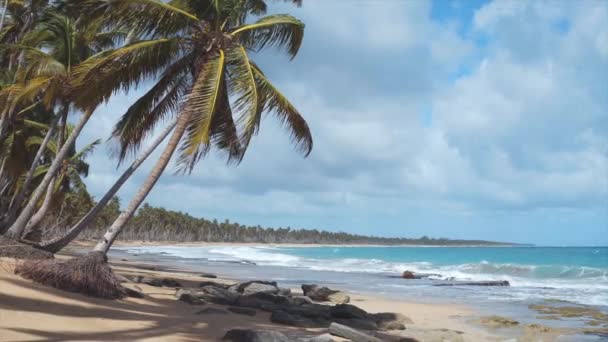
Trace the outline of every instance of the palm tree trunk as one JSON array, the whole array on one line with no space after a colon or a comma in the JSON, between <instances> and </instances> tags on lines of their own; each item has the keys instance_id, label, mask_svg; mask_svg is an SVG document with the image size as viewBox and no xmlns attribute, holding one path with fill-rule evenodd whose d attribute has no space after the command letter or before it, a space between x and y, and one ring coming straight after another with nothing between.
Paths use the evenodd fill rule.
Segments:
<instances>
[{"instance_id":1,"label":"palm tree trunk","mask_svg":"<svg viewBox=\"0 0 608 342\"><path fill-rule=\"evenodd\" d=\"M54 180L47 186L46 194L43 202L41 206L38 211L34 214L28 223L27 222L24 238L26 240L34 242L39 242L41 238L42 234L42 229L38 226L48 211L50 207L52 201L53 195L55 188L55 182Z\"/></svg>"},{"instance_id":2,"label":"palm tree trunk","mask_svg":"<svg viewBox=\"0 0 608 342\"><path fill-rule=\"evenodd\" d=\"M2 30L4 23L6 15L7 8L9 0L4 0L2 15L0 19L0 31Z\"/></svg>"},{"instance_id":3,"label":"palm tree trunk","mask_svg":"<svg viewBox=\"0 0 608 342\"><path fill-rule=\"evenodd\" d=\"M132 199L125 210L121 213L94 248L92 252L101 252L105 255L118 235L124 228L126 224L149 193L163 172L170 160L186 129L190 115L190 111L185 111L179 115L174 132L165 148L154 167L142 186Z\"/></svg>"},{"instance_id":4,"label":"palm tree trunk","mask_svg":"<svg viewBox=\"0 0 608 342\"><path fill-rule=\"evenodd\" d=\"M50 167L43 179L32 195L29 202L22 211L16 220L6 233L7 237L17 240L20 239L26 227L27 223L33 214L37 203L43 195L51 182L55 177L60 169L64 160L69 152L71 146L75 143L76 139L85 125L93 114L93 110L87 110L83 115L72 131L70 135L57 154Z\"/></svg>"},{"instance_id":5,"label":"palm tree trunk","mask_svg":"<svg viewBox=\"0 0 608 342\"><path fill-rule=\"evenodd\" d=\"M176 125L177 120L172 121L143 152L124 172L97 204L75 225L64 235L43 243L39 247L44 250L55 254L66 246L77 237L83 230L87 228L100 212L114 196L125 182L160 144L166 138Z\"/></svg>"},{"instance_id":6,"label":"palm tree trunk","mask_svg":"<svg viewBox=\"0 0 608 342\"><path fill-rule=\"evenodd\" d=\"M29 190L29 188L33 179L34 172L39 165L43 154L49 142L58 123L62 116L58 114L52 123L40 146L39 147L22 186L20 189L11 201L8 212L6 215L6 224L8 225L12 224L15 216L18 209L21 205L23 201L25 196Z\"/></svg>"}]
</instances>

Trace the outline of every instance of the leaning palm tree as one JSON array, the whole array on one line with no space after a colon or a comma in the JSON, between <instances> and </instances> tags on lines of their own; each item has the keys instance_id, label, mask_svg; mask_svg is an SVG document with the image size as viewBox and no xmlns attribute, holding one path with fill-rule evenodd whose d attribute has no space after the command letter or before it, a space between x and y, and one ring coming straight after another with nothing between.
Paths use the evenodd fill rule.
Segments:
<instances>
[{"instance_id":1,"label":"leaning palm tree","mask_svg":"<svg viewBox=\"0 0 608 342\"><path fill-rule=\"evenodd\" d=\"M146 39L106 53L83 64L79 69L80 83L87 86L79 98L81 107L89 107L109 98L116 89L127 89L146 78L159 75L151 89L128 110L117 125L115 134L121 143L121 157L136 149L143 138L170 113L177 113L177 122L169 141L146 180L127 206L88 255L64 263L50 262L25 263L19 270L23 276L56 287L103 297L116 298L125 294L105 263L107 251L163 173L175 151L180 147L177 162L180 171L190 172L198 161L214 147L226 153L229 163L241 161L252 137L257 133L263 112L273 113L290 130L292 139L299 151L308 156L312 148L312 139L308 125L296 109L270 81L252 60L249 53L270 46L285 47L292 59L297 54L303 38L304 24L290 15L275 15L263 17L252 23L246 23L249 14L262 15L267 8L263 0L215 0L211 1L189 0L164 2L153 0L108 0L97 2L108 23L134 31ZM80 272L77 278L73 272Z\"/></svg>"},{"instance_id":2,"label":"leaning palm tree","mask_svg":"<svg viewBox=\"0 0 608 342\"><path fill-rule=\"evenodd\" d=\"M91 56L115 44L116 40L124 39L125 35L122 31L101 31L102 23L98 20L76 20L61 14L49 12L45 20L41 23L40 28L24 38L24 43L9 48L21 50L26 61L25 66L19 70L19 82L4 91L9 94L11 108L39 100L49 108L61 108L60 115L64 127L68 113L72 110L77 94L72 87L75 67ZM13 220L14 206L5 219L11 225L6 234L10 239L19 240L36 209L37 202L47 193L69 152L81 131L92 115L96 107L88 107L83 110L83 114L69 135L65 139L43 179L28 199L28 203L23 208L18 217ZM15 207L21 204L15 203ZM28 184L23 188L27 189Z\"/></svg>"}]
</instances>

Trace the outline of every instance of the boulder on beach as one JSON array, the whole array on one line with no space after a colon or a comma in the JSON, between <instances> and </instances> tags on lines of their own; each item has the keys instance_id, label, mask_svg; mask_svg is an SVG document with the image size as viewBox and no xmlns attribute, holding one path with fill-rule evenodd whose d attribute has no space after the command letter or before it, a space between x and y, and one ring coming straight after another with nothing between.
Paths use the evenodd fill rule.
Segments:
<instances>
[{"instance_id":1,"label":"boulder on beach","mask_svg":"<svg viewBox=\"0 0 608 342\"><path fill-rule=\"evenodd\" d=\"M200 298L199 297L194 291L185 289L178 289L175 294L175 296L179 301L193 305L200 305L205 304L205 301Z\"/></svg>"},{"instance_id":2,"label":"boulder on beach","mask_svg":"<svg viewBox=\"0 0 608 342\"><path fill-rule=\"evenodd\" d=\"M340 291L330 289L326 287L320 287L314 284L304 284L301 286L304 295L315 301L330 301L339 304L344 304L349 302L350 298L349 296Z\"/></svg>"},{"instance_id":3,"label":"boulder on beach","mask_svg":"<svg viewBox=\"0 0 608 342\"><path fill-rule=\"evenodd\" d=\"M238 293L245 294L245 295L254 293L259 292L263 292L275 294L279 293L280 289L278 287L276 282L272 281L267 281L253 280L255 281L250 281L238 283L228 287L228 290Z\"/></svg>"},{"instance_id":4,"label":"boulder on beach","mask_svg":"<svg viewBox=\"0 0 608 342\"><path fill-rule=\"evenodd\" d=\"M410 271L407 270L402 273L402 278L407 279L416 279L416 277L414 273Z\"/></svg>"},{"instance_id":5,"label":"boulder on beach","mask_svg":"<svg viewBox=\"0 0 608 342\"><path fill-rule=\"evenodd\" d=\"M239 294L229 290L220 287L210 286L205 286L201 288L201 292L198 297L217 304L226 305L234 305L240 296Z\"/></svg>"}]
</instances>

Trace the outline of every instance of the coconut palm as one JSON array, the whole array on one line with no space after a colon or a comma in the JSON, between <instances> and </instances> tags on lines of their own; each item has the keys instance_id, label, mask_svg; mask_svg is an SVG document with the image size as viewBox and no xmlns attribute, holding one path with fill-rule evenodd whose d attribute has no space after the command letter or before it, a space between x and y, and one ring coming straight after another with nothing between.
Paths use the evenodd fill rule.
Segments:
<instances>
[{"instance_id":1,"label":"coconut palm","mask_svg":"<svg viewBox=\"0 0 608 342\"><path fill-rule=\"evenodd\" d=\"M118 31L102 31L102 21L75 19L51 11L47 13L46 17L37 30L23 38L23 44L9 46L20 51L26 63L18 72L18 83L5 89L9 96L12 108L39 100L48 108L62 108L60 115L64 128L68 113L74 109L73 103L78 94L73 89L74 68L88 57L106 49L125 37L125 33ZM80 132L91 116L96 106L85 107L82 116L69 135L65 139L48 171L17 218L13 221L9 214L8 220L12 225L6 234L12 239L19 239L36 209L37 202L43 197L45 193L49 193L55 178ZM65 135L65 131L59 134Z\"/></svg>"},{"instance_id":2,"label":"coconut palm","mask_svg":"<svg viewBox=\"0 0 608 342\"><path fill-rule=\"evenodd\" d=\"M249 15L263 15L266 10L266 2L258 0L186 0L165 2L153 0L107 0L96 2L97 7L90 11L102 14L108 24L135 32L144 39L105 53L82 64L79 69L81 89L78 105L87 108L107 99L118 89L128 89L147 78L158 76L154 84L123 116L117 125L114 134L120 142L121 158L137 149L142 139L160 122L171 113L177 113L177 123L165 148L142 186L89 255L68 261L69 265L52 262L24 264L19 271L24 276L59 288L72 289L98 296L114 298L122 296L120 286L104 263L107 251L163 173L175 151L179 148L178 166L180 171L190 172L196 163L214 147L226 153L229 163L241 161L252 137L257 133L263 112L273 113L290 132L292 141L305 156L312 150L312 139L308 125L298 111L272 83L252 60L249 54L271 46L285 48L292 59L301 47L305 24L290 15L274 15L263 17L252 23L246 22ZM85 277L72 277L75 271L86 273Z\"/></svg>"},{"instance_id":3,"label":"coconut palm","mask_svg":"<svg viewBox=\"0 0 608 342\"><path fill-rule=\"evenodd\" d=\"M85 161L86 157L89 156L100 143L99 139L90 143L77 152L73 146L69 157L64 160L63 164L56 177L55 181L50 183L47 193L38 210L31 218L26 227L26 233L23 237L29 241L40 241L43 231L42 227L39 225L52 205L58 206L62 201L63 197L72 191L72 188L85 189L86 187L80 176L88 176L89 170L89 166ZM47 164L39 167L36 171L37 176L45 174L51 166ZM58 145L50 144L49 149L52 153L56 153Z\"/></svg>"}]
</instances>

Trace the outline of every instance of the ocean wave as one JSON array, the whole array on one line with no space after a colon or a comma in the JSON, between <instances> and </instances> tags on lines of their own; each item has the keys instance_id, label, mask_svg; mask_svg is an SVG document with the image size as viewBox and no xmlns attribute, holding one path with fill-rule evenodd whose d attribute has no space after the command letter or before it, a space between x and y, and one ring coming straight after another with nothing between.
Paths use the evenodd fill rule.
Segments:
<instances>
[{"instance_id":1,"label":"ocean wave","mask_svg":"<svg viewBox=\"0 0 608 342\"><path fill-rule=\"evenodd\" d=\"M123 247L127 252L141 254L148 253L168 255L173 257L224 262L252 262L260 266L280 266L318 271L398 275L407 270L417 273L432 274L429 279L438 280L486 281L491 280L509 280L512 289L507 296L501 295L503 299L521 299L537 297L556 297L593 305L608 305L608 297L601 293L608 293L608 269L580 266L558 265L531 265L508 263L494 263L486 261L471 263L448 265L439 265L428 262L391 262L379 259L340 258L324 259L307 258L288 254L291 250L278 247L226 246L200 247L168 246L143 246L141 247Z\"/></svg>"}]
</instances>

